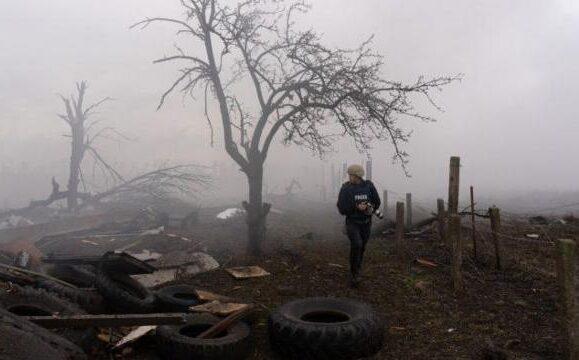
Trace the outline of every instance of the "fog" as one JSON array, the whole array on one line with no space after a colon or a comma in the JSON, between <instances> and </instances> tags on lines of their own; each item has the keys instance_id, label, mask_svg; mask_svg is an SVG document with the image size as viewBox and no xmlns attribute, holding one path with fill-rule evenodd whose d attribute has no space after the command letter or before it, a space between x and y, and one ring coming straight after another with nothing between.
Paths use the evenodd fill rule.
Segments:
<instances>
[{"instance_id":1,"label":"fog","mask_svg":"<svg viewBox=\"0 0 579 360\"><path fill-rule=\"evenodd\" d=\"M474 185L478 194L497 201L529 192L577 192L579 140L575 85L579 79L579 3L572 0L543 1L369 0L355 2L344 0L315 0L302 25L320 31L328 44L352 48L374 34L375 50L387 57L383 72L387 79L411 81L422 75L464 74L463 81L454 83L435 95L443 113L419 101L421 110L439 119L435 124L406 119L402 127L415 130L405 150L410 152L409 177L391 160L393 151L389 143L374 143L370 155L374 162L374 181L381 187L400 193L410 192L425 202L447 193L449 156L462 157L461 190L465 195L469 185ZM79 0L55 0L48 2L22 0L15 2L3 1L0 17L0 208L23 206L32 199L45 197L50 191L50 177L66 184L69 143L66 124L56 116L62 112L62 103L57 94L71 95L78 80L89 81L88 98L94 102L108 96L115 99L103 105L96 116L128 137L119 141L102 140L98 145L103 156L126 175L164 163L194 163L220 167L227 176L227 188L207 190L199 199L205 204L225 195L235 201L244 198L246 183L233 161L225 155L219 131L213 148L203 112L203 101L173 95L162 109L155 111L160 97L178 74L175 64L152 64L153 60L172 52L176 29L166 25L153 26L145 30L129 29L130 25L146 17L181 15L178 1L154 0L97 1ZM347 138L335 144L335 151L320 159L294 146L286 147L278 143L271 150L266 163L266 191L283 193L293 178L301 179L303 196L316 196L323 174L328 187L330 166L366 160Z\"/></svg>"}]
</instances>

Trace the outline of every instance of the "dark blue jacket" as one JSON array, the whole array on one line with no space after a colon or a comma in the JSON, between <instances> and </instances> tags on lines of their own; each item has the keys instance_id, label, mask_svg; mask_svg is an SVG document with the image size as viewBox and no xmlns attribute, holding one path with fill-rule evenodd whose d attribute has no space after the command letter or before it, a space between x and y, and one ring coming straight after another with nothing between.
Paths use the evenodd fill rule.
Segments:
<instances>
[{"instance_id":1,"label":"dark blue jacket","mask_svg":"<svg viewBox=\"0 0 579 360\"><path fill-rule=\"evenodd\" d=\"M365 214L357 209L356 205L365 201L371 203L375 209L380 209L381 201L377 191L373 183L369 180L364 180L359 184L354 184L350 182L346 182L342 186L339 194L337 206L340 214L345 215L348 220L357 222L366 223L371 220L371 216Z\"/></svg>"}]
</instances>

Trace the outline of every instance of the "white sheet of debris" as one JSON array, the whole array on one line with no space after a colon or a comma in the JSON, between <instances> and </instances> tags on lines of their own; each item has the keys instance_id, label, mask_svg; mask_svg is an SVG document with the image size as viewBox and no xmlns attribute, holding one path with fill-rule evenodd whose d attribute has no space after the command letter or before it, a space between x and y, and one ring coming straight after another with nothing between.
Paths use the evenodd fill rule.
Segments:
<instances>
[{"instance_id":1,"label":"white sheet of debris","mask_svg":"<svg viewBox=\"0 0 579 360\"><path fill-rule=\"evenodd\" d=\"M171 267L162 268L150 274L131 275L133 278L146 287L152 287L176 280L180 278L187 277L219 268L219 263L211 256L205 253L199 252L188 254L186 260L169 265ZM157 266L154 262L153 266Z\"/></svg>"},{"instance_id":2,"label":"white sheet of debris","mask_svg":"<svg viewBox=\"0 0 579 360\"><path fill-rule=\"evenodd\" d=\"M229 208L217 214L217 218L223 220L239 216L245 213L245 210L238 208Z\"/></svg>"},{"instance_id":3,"label":"white sheet of debris","mask_svg":"<svg viewBox=\"0 0 579 360\"><path fill-rule=\"evenodd\" d=\"M15 228L25 226L34 225L34 223L30 220L24 217L15 215L11 215L6 218L0 220L0 230Z\"/></svg>"}]
</instances>

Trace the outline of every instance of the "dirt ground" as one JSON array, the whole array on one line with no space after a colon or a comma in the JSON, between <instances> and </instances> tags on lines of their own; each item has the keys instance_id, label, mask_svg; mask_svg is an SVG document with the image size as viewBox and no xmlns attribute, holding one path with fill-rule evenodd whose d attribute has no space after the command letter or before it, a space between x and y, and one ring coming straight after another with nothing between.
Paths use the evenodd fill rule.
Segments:
<instances>
[{"instance_id":1,"label":"dirt ground","mask_svg":"<svg viewBox=\"0 0 579 360\"><path fill-rule=\"evenodd\" d=\"M401 263L394 252L393 237L381 235L378 226L366 252L361 289L347 287L349 242L342 232L342 219L335 214L333 207L310 206L303 209L282 209L282 213L271 213L268 224L268 238L263 257L256 259L245 257L245 224L243 218L219 220L214 217L218 209L203 210L198 225L185 235L218 260L223 268L211 272L197 275L184 281L195 286L244 301L258 304L261 310L254 322L255 352L250 359L277 359L267 343L267 313L284 302L303 297L328 296L355 298L372 304L384 319L386 326L385 346L375 359L480 359L489 348L499 348L515 359L558 359L562 357L562 341L556 317L556 287L551 247L533 249L533 259L541 258L541 269L529 267L530 262L518 256L507 257L505 271L496 272L490 258L475 263L470 256L472 249L467 247L464 265L465 291L457 294L452 290L448 252L434 233L418 238L407 238L410 262ZM237 281L224 271L225 266L258 265L270 272L271 276ZM187 250L191 243L159 243L152 240L141 243L134 250L145 248L164 252L175 249ZM83 252L102 251L103 247L82 243ZM436 267L423 266L416 262L417 257L434 262ZM64 248L57 248L48 251L63 252Z\"/></svg>"}]
</instances>

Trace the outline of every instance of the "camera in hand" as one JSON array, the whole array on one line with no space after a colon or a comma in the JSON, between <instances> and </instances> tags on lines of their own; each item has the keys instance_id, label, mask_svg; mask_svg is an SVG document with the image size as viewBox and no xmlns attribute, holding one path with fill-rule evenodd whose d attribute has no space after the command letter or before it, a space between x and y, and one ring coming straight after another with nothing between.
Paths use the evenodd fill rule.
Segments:
<instances>
[{"instance_id":1,"label":"camera in hand","mask_svg":"<svg viewBox=\"0 0 579 360\"><path fill-rule=\"evenodd\" d=\"M370 216L374 215L380 219L383 219L383 215L381 211L379 209L375 209L373 204L368 202L364 202L362 203L366 204L366 210L364 213L369 216Z\"/></svg>"}]
</instances>

